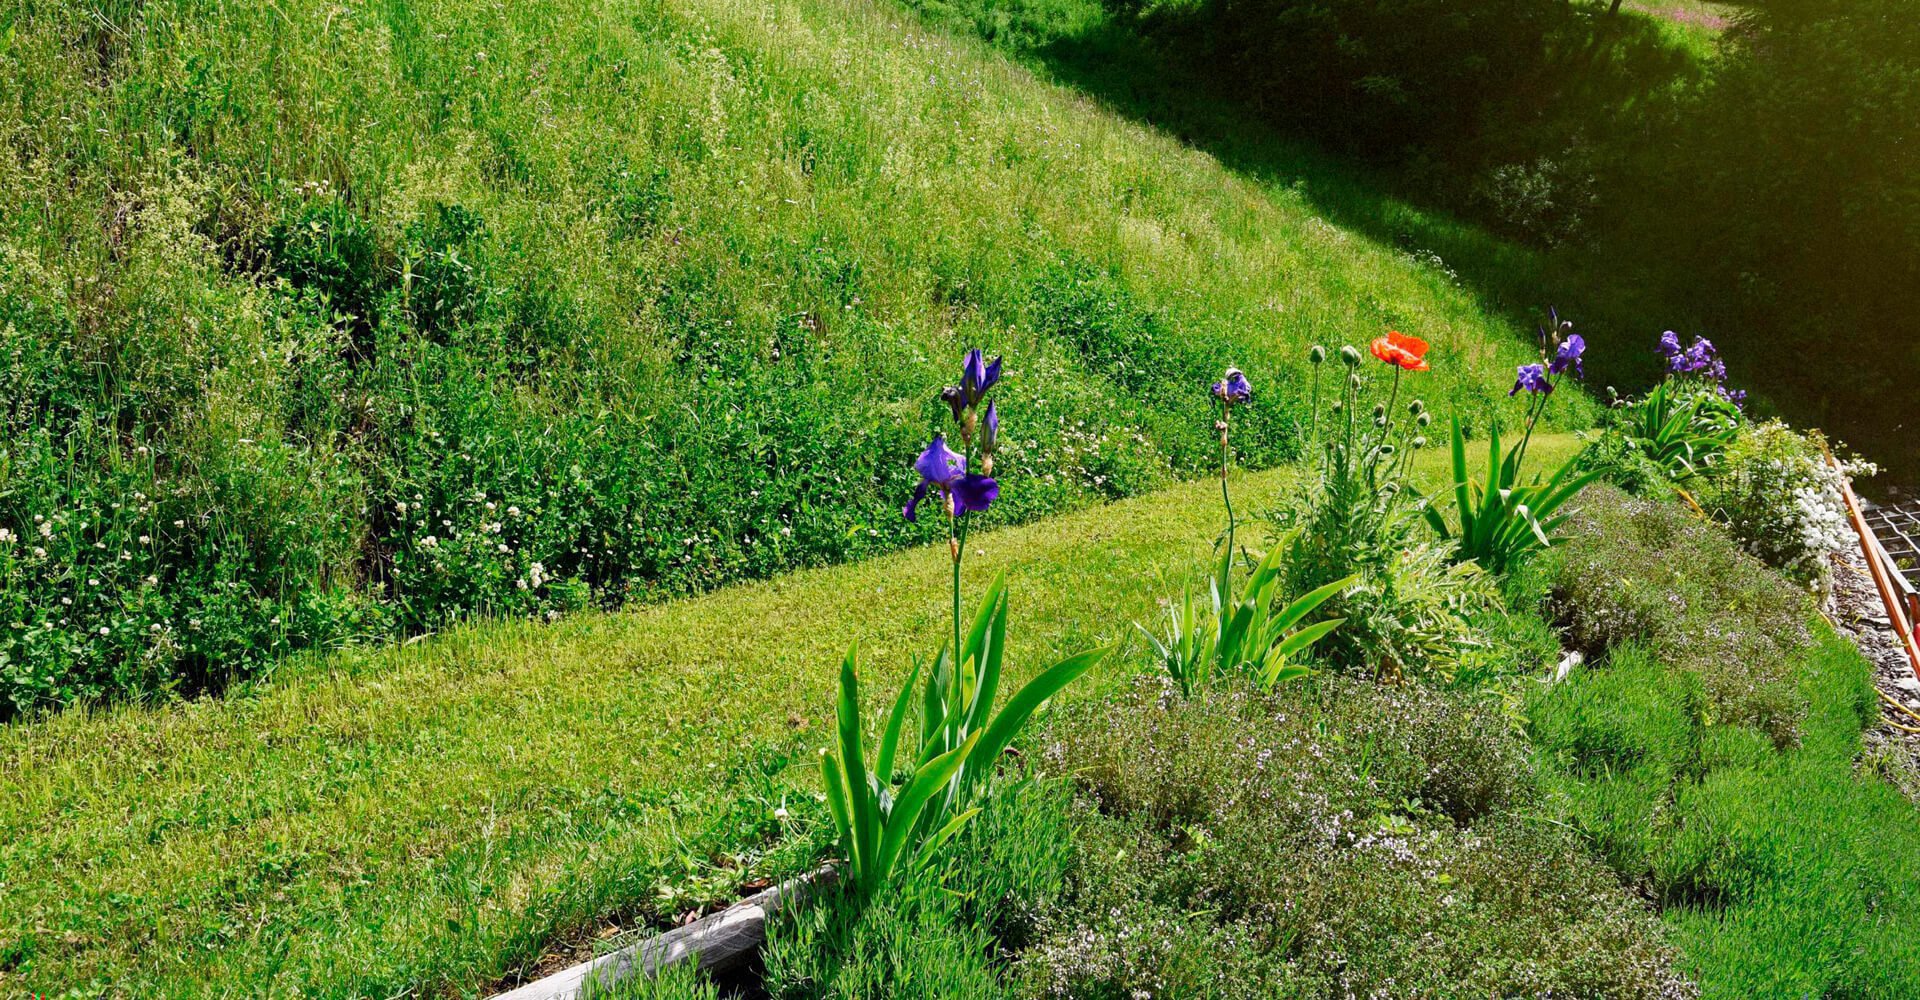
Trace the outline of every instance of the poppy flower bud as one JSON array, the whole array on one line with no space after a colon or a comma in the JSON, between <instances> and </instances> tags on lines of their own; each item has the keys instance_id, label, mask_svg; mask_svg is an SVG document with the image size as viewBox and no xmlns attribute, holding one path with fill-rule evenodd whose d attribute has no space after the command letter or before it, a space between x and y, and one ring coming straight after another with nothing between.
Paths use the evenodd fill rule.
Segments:
<instances>
[{"instance_id":1,"label":"poppy flower bud","mask_svg":"<svg viewBox=\"0 0 1920 1000\"><path fill-rule=\"evenodd\" d=\"M1349 368L1358 366L1362 357L1358 349L1351 345L1345 345L1341 350L1341 359Z\"/></svg>"},{"instance_id":2,"label":"poppy flower bud","mask_svg":"<svg viewBox=\"0 0 1920 1000\"><path fill-rule=\"evenodd\" d=\"M1318 365L1324 362L1328 353L1324 346L1315 344L1311 349L1309 353L1309 362L1314 365Z\"/></svg>"},{"instance_id":3,"label":"poppy flower bud","mask_svg":"<svg viewBox=\"0 0 1920 1000\"><path fill-rule=\"evenodd\" d=\"M1383 420L1386 414L1386 409L1384 404L1377 404L1373 407L1373 413L1376 420Z\"/></svg>"},{"instance_id":4,"label":"poppy flower bud","mask_svg":"<svg viewBox=\"0 0 1920 1000\"><path fill-rule=\"evenodd\" d=\"M1382 444L1379 449L1380 456L1392 456L1396 451L1395 446L1391 444Z\"/></svg>"},{"instance_id":5,"label":"poppy flower bud","mask_svg":"<svg viewBox=\"0 0 1920 1000\"><path fill-rule=\"evenodd\" d=\"M1427 439L1423 436L1416 436L1411 443L1415 449L1420 449L1425 447L1427 443Z\"/></svg>"},{"instance_id":6,"label":"poppy flower bud","mask_svg":"<svg viewBox=\"0 0 1920 1000\"><path fill-rule=\"evenodd\" d=\"M1430 413L1422 412L1416 418L1416 425L1423 428L1430 425L1432 418Z\"/></svg>"},{"instance_id":7,"label":"poppy flower bud","mask_svg":"<svg viewBox=\"0 0 1920 1000\"><path fill-rule=\"evenodd\" d=\"M1424 411L1425 406L1423 401L1416 398L1409 403L1408 409L1410 414L1416 416L1420 415Z\"/></svg>"}]
</instances>

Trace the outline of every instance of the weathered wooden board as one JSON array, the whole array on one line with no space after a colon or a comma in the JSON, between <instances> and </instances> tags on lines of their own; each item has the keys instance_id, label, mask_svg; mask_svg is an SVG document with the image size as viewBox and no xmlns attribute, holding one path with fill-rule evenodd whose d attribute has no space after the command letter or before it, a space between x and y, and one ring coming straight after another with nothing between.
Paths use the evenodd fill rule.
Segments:
<instances>
[{"instance_id":1,"label":"weathered wooden board","mask_svg":"<svg viewBox=\"0 0 1920 1000\"><path fill-rule=\"evenodd\" d=\"M824 870L766 889L727 908L680 927L493 997L492 1000L584 1000L638 975L653 976L658 970L687 961L697 961L703 970L724 970L748 960L765 942L767 917L783 904L789 904L806 891L833 877L831 870Z\"/></svg>"}]
</instances>

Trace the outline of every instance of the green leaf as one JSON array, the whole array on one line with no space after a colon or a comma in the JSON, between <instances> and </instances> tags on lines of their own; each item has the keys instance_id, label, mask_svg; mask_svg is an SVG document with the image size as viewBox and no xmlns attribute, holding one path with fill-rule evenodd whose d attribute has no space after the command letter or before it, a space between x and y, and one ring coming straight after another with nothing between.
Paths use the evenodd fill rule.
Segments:
<instances>
[{"instance_id":1,"label":"green leaf","mask_svg":"<svg viewBox=\"0 0 1920 1000\"><path fill-rule=\"evenodd\" d=\"M976 733L953 750L936 758L917 771L896 800L876 856L876 863L870 870L870 881L875 884L887 877L906 844L908 836L916 826L929 800L951 780L977 746L980 736Z\"/></svg>"},{"instance_id":2,"label":"green leaf","mask_svg":"<svg viewBox=\"0 0 1920 1000\"><path fill-rule=\"evenodd\" d=\"M877 804L866 774L858 707L858 685L856 673L857 641L850 649L842 665L837 709L841 762L845 776L850 818L854 832L854 855L857 864L868 869L876 848L875 835L880 823Z\"/></svg>"},{"instance_id":3,"label":"green leaf","mask_svg":"<svg viewBox=\"0 0 1920 1000\"><path fill-rule=\"evenodd\" d=\"M1114 646L1102 646L1064 659L1043 671L1011 698L986 731L979 744L980 761L975 768L976 776L982 775L998 757L1038 707L1113 651Z\"/></svg>"},{"instance_id":4,"label":"green leaf","mask_svg":"<svg viewBox=\"0 0 1920 1000\"><path fill-rule=\"evenodd\" d=\"M855 835L851 825L844 779L838 764L831 754L822 752L820 756L824 787L831 816L839 833L842 850L846 857L851 874L857 883L860 875L860 860L855 850Z\"/></svg>"},{"instance_id":5,"label":"green leaf","mask_svg":"<svg viewBox=\"0 0 1920 1000\"><path fill-rule=\"evenodd\" d=\"M950 840L972 819L981 811L981 807L975 806L955 816L925 841L919 849L916 864L921 867L930 864L941 847Z\"/></svg>"},{"instance_id":6,"label":"green leaf","mask_svg":"<svg viewBox=\"0 0 1920 1000\"><path fill-rule=\"evenodd\" d=\"M921 666L920 660L916 657L911 671L893 705L882 738L874 770L883 786L890 784L900 735L903 728Z\"/></svg>"},{"instance_id":7,"label":"green leaf","mask_svg":"<svg viewBox=\"0 0 1920 1000\"><path fill-rule=\"evenodd\" d=\"M1290 635L1275 647L1275 651L1283 657L1290 656L1310 646L1331 632L1344 622L1345 618L1337 618L1315 623Z\"/></svg>"},{"instance_id":8,"label":"green leaf","mask_svg":"<svg viewBox=\"0 0 1920 1000\"><path fill-rule=\"evenodd\" d=\"M1277 632L1289 628L1331 598L1359 581L1359 574L1353 574L1315 589L1293 601L1273 619L1270 628Z\"/></svg>"}]
</instances>

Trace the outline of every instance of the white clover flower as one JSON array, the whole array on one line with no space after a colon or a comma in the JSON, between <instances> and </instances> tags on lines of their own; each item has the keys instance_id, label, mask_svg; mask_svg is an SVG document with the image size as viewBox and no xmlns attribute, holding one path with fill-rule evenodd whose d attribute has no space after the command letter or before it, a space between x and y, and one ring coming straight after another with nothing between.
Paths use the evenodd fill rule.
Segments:
<instances>
[{"instance_id":1,"label":"white clover flower","mask_svg":"<svg viewBox=\"0 0 1920 1000\"><path fill-rule=\"evenodd\" d=\"M45 558L47 554L46 549L37 546L33 548L33 553L36 558Z\"/></svg>"},{"instance_id":2,"label":"white clover flower","mask_svg":"<svg viewBox=\"0 0 1920 1000\"><path fill-rule=\"evenodd\" d=\"M0 544L12 545L17 539L16 535L11 530L4 528L0 528Z\"/></svg>"},{"instance_id":3,"label":"white clover flower","mask_svg":"<svg viewBox=\"0 0 1920 1000\"><path fill-rule=\"evenodd\" d=\"M429 535L424 537L420 540L419 545L424 548L437 548L439 544L438 540L435 536Z\"/></svg>"}]
</instances>

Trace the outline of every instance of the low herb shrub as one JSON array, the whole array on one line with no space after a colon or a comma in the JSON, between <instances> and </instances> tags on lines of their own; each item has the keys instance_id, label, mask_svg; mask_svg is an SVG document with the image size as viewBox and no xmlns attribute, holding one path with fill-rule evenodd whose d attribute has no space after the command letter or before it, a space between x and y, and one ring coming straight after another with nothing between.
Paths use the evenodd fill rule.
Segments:
<instances>
[{"instance_id":1,"label":"low herb shrub","mask_svg":"<svg viewBox=\"0 0 1920 1000\"><path fill-rule=\"evenodd\" d=\"M1903 996L1920 964L1920 951L1908 930L1920 916L1920 885L1900 874L1920 862L1920 832L1913 802L1860 763L1862 730L1876 717L1870 663L1815 617L1804 594L1673 501L1655 502L1595 486L1582 495L1581 530L1558 557L1556 603L1570 629L1605 658L1529 693L1526 712L1546 802L1600 853L1621 879L1660 904L1689 971L1707 996ZM1767 705L1787 695L1793 700L1793 740L1782 740L1784 715ZM1686 583L1674 582L1663 566L1687 567ZM1775 689L1754 702L1759 685Z\"/></svg>"},{"instance_id":2,"label":"low herb shrub","mask_svg":"<svg viewBox=\"0 0 1920 1000\"><path fill-rule=\"evenodd\" d=\"M1690 996L1652 916L1567 832L1522 817L1537 804L1525 745L1497 707L1415 685L1396 689L1327 675L1260 696L1244 689L1183 699L1164 681L1143 680L1108 702L1065 709L1051 727L1046 762L1074 773L1084 795L1073 870L1060 907L1043 921L1041 940L1014 963L1029 993L1045 996L1339 996L1374 992L1473 995Z\"/></svg>"},{"instance_id":3,"label":"low herb shrub","mask_svg":"<svg viewBox=\"0 0 1920 1000\"><path fill-rule=\"evenodd\" d=\"M1707 697L1707 711L1716 723L1752 725L1782 747L1795 743L1808 706L1794 669L1794 660L1813 644L1806 620L1812 611L1805 595L1730 543L1713 526L1671 501L1632 497L1610 487L1595 486L1578 498L1552 582L1551 615L1564 626L1567 642L1593 659L1627 643L1643 644L1660 662L1697 674Z\"/></svg>"}]
</instances>

